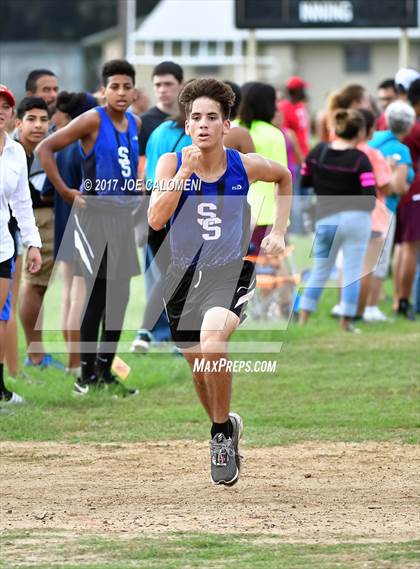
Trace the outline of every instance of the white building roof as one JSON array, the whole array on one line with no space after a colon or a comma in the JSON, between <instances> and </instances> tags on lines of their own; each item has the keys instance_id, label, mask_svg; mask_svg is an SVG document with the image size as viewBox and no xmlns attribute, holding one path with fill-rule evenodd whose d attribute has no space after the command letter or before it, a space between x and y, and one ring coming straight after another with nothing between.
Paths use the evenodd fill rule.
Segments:
<instances>
[{"instance_id":1,"label":"white building roof","mask_svg":"<svg viewBox=\"0 0 420 569\"><path fill-rule=\"evenodd\" d=\"M134 34L136 41L236 41L248 38L248 31L235 28L234 7L234 0L161 0L143 22ZM354 40L397 40L401 34L399 28L321 28L317 29L299 28L283 29L256 29L256 40L267 41L313 41ZM407 35L413 39L420 39L420 28L410 28Z\"/></svg>"}]
</instances>

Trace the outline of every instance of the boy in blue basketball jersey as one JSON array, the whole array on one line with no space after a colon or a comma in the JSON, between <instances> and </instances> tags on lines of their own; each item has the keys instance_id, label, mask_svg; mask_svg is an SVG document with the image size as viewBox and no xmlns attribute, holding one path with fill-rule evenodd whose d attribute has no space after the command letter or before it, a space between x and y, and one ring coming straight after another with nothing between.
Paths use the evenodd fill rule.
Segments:
<instances>
[{"instance_id":1,"label":"boy in blue basketball jersey","mask_svg":"<svg viewBox=\"0 0 420 569\"><path fill-rule=\"evenodd\" d=\"M243 311L255 288L254 266L243 258L249 245L250 221L247 193L250 184L258 180L277 184L276 215L271 233L261 242L267 254L278 255L286 248L284 239L290 207L292 189L290 172L278 163L254 154L245 155L223 146L223 137L230 129L229 115L235 96L230 86L214 79L199 79L189 83L180 94L180 102L186 109L186 131L192 138L193 144L178 153L165 154L158 162L155 177L160 186L154 190L149 210L149 225L157 231L170 221L171 264L167 272L164 300L173 338L190 364L197 394L212 423L210 447L211 461L211 476L213 483L231 486L238 480L240 467L239 442L243 426L241 416L230 412L232 372L218 364L227 357L229 339L243 318ZM203 372L193 368L196 360L204 360Z\"/></svg>"},{"instance_id":2,"label":"boy in blue basketball jersey","mask_svg":"<svg viewBox=\"0 0 420 569\"><path fill-rule=\"evenodd\" d=\"M76 265L75 274L84 281L86 292L86 303L81 326L81 376L74 385L74 394L85 395L92 386L114 386L125 394L135 394L136 390L127 390L119 383L111 372L111 365L117 348L129 295L130 277L140 272L135 244L132 212L138 204L140 190L137 186L138 138L141 122L137 117L127 111L134 98L135 71L132 65L124 60L113 60L104 64L102 71L103 92L106 102L104 107L97 107L81 115L44 141L39 150L39 156L50 181L65 201L73 205L75 231ZM60 176L53 153L79 140L83 179L80 189L69 188ZM102 328L99 347L97 346L100 324Z\"/></svg>"}]
</instances>

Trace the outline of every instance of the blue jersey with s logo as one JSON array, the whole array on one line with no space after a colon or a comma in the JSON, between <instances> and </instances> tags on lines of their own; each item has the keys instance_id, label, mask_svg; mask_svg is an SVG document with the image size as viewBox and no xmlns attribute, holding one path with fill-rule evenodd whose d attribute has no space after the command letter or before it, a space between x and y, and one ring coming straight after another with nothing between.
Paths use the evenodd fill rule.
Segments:
<instances>
[{"instance_id":1,"label":"blue jersey with s logo","mask_svg":"<svg viewBox=\"0 0 420 569\"><path fill-rule=\"evenodd\" d=\"M176 210L170 221L170 236L172 263L183 268L194 265L201 267L215 267L224 265L241 259L247 250L250 238L250 208L247 198L249 183L247 175L238 151L226 148L227 167L220 179L214 182L204 182L194 172L185 186ZM177 151L177 171L180 167L182 162L182 153Z\"/></svg>"},{"instance_id":2,"label":"blue jersey with s logo","mask_svg":"<svg viewBox=\"0 0 420 569\"><path fill-rule=\"evenodd\" d=\"M138 135L138 127L134 117L131 113L125 113L129 125L125 132L121 132L116 129L111 119L103 107L97 107L95 110L100 114L100 124L96 141L90 153L86 155L81 147L83 180L81 184L81 191L88 196L94 196L98 198L107 198L106 203L121 207L127 207L131 208L138 204L139 189L136 184L137 178L137 169L139 156Z\"/></svg>"}]
</instances>

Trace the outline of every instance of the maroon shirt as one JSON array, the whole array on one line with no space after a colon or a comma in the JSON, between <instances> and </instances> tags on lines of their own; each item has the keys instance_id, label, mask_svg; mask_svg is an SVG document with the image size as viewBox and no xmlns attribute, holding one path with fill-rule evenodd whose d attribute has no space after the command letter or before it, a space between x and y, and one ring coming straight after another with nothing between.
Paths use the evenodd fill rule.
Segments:
<instances>
[{"instance_id":1,"label":"maroon shirt","mask_svg":"<svg viewBox=\"0 0 420 569\"><path fill-rule=\"evenodd\" d=\"M407 136L401 141L409 147L412 159L415 176L414 180L411 185L408 192L401 198L399 206L412 202L414 195L419 195L419 201L420 199L420 119L418 119Z\"/></svg>"}]
</instances>

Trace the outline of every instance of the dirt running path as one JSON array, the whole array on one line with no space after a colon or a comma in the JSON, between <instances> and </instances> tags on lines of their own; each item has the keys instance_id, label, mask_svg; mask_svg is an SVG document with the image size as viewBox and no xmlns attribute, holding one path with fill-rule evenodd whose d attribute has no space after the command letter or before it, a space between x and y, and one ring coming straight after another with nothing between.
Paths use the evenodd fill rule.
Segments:
<instances>
[{"instance_id":1,"label":"dirt running path","mask_svg":"<svg viewBox=\"0 0 420 569\"><path fill-rule=\"evenodd\" d=\"M84 531L107 532L150 533L173 531L208 531L267 533L276 535L288 542L402 541L420 538L420 527L416 499L418 492L418 447L386 443L351 444L341 443L310 443L263 449L243 448L246 459L240 481L234 488L214 487L209 482L207 449L205 444L174 441L170 442L122 445L79 445L48 443L0 443L1 468L0 485L0 525L2 529L43 528L65 529L80 533Z\"/></svg>"}]
</instances>

